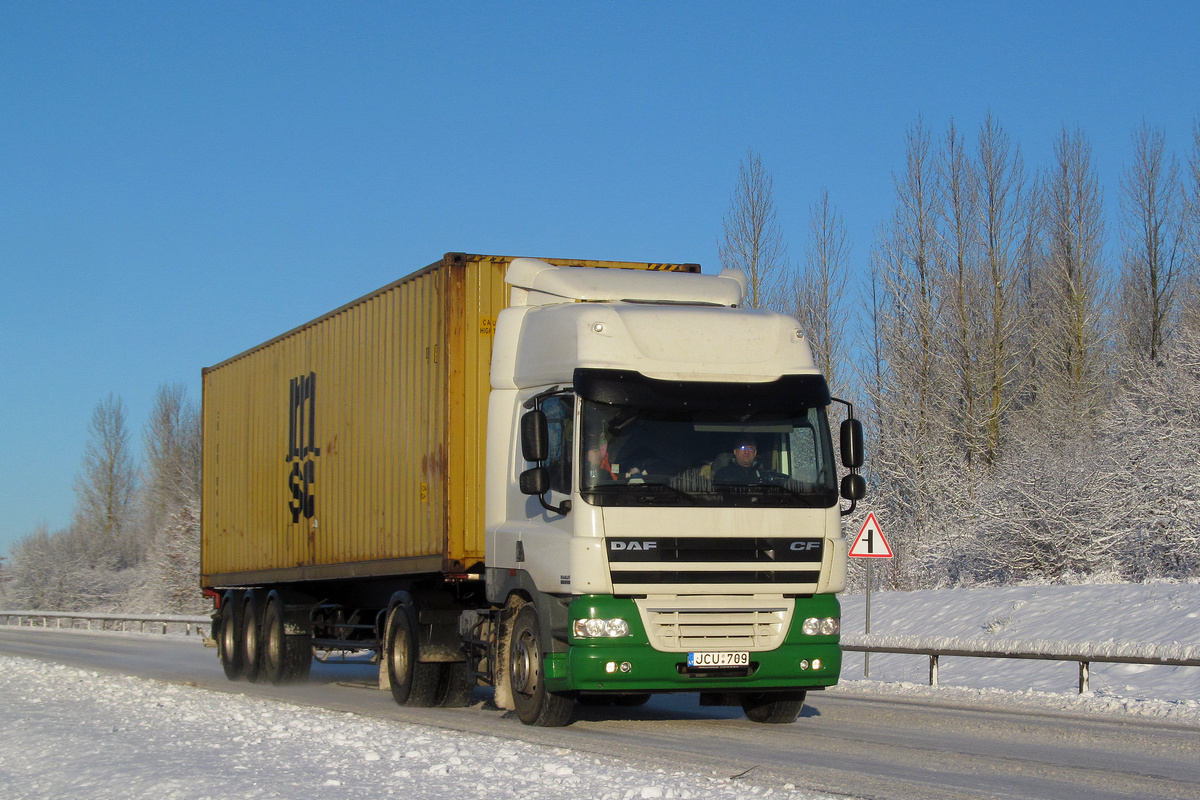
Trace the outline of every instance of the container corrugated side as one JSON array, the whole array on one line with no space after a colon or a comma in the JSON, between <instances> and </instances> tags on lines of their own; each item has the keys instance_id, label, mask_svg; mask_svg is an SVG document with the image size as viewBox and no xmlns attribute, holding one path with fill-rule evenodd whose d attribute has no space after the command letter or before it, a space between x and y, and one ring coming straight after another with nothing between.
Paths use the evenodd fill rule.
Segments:
<instances>
[{"instance_id":1,"label":"container corrugated side","mask_svg":"<svg viewBox=\"0 0 1200 800\"><path fill-rule=\"evenodd\" d=\"M212 586L469 570L483 559L486 421L492 339L496 317L509 301L504 275L511 257L449 254L443 260L204 372L203 424L202 585ZM610 268L699 270L693 265L547 259L550 263Z\"/></svg>"}]
</instances>

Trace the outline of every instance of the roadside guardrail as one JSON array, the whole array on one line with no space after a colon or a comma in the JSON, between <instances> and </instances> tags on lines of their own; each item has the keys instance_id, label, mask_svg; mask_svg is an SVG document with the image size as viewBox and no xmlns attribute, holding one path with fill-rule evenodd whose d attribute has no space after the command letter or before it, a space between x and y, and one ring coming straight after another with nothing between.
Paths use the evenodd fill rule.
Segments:
<instances>
[{"instance_id":1,"label":"roadside guardrail","mask_svg":"<svg viewBox=\"0 0 1200 800\"><path fill-rule=\"evenodd\" d=\"M939 660L943 657L997 658L1065 661L1078 663L1080 694L1089 691L1090 667L1092 663L1120 663L1159 666L1183 666L1200 667L1200 645L1104 642L1098 643L978 639L965 639L950 637L859 635L842 633L841 646L844 651L875 653L895 653L927 656L929 660L929 686L938 686Z\"/></svg>"},{"instance_id":2,"label":"roadside guardrail","mask_svg":"<svg viewBox=\"0 0 1200 800\"><path fill-rule=\"evenodd\" d=\"M71 612L16 610L0 610L0 624L33 627L64 629L75 629L79 627L78 623L82 622L86 630L91 630L93 622L99 623L99 630L129 631L128 625L138 625L137 632L147 632L148 625L165 635L169 630L182 628L184 635L192 635L194 628L198 635L204 636L211 619L208 615L192 615L132 614L89 612Z\"/></svg>"}]
</instances>

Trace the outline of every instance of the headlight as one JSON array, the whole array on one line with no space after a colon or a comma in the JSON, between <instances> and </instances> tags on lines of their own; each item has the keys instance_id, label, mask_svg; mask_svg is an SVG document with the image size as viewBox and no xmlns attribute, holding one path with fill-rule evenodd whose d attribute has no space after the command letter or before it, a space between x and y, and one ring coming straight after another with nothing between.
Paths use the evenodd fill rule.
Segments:
<instances>
[{"instance_id":1,"label":"headlight","mask_svg":"<svg viewBox=\"0 0 1200 800\"><path fill-rule=\"evenodd\" d=\"M830 617L826 618L806 618L803 623L802 629L803 634L812 636L821 635L827 636L840 634L840 618Z\"/></svg>"},{"instance_id":2,"label":"headlight","mask_svg":"<svg viewBox=\"0 0 1200 800\"><path fill-rule=\"evenodd\" d=\"M576 638L612 638L629 636L629 626L626 619L617 619L579 619L574 621L573 628L573 633Z\"/></svg>"}]
</instances>

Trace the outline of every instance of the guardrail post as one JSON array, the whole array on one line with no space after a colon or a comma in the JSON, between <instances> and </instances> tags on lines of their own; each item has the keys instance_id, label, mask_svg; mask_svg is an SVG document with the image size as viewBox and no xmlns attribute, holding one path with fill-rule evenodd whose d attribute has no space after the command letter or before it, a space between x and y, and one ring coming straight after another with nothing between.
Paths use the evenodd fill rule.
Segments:
<instances>
[{"instance_id":1,"label":"guardrail post","mask_svg":"<svg viewBox=\"0 0 1200 800\"><path fill-rule=\"evenodd\" d=\"M1081 660L1079 663L1079 693L1082 694L1089 691L1090 667L1090 662Z\"/></svg>"},{"instance_id":2,"label":"guardrail post","mask_svg":"<svg viewBox=\"0 0 1200 800\"><path fill-rule=\"evenodd\" d=\"M939 658L937 654L930 654L929 673L929 686L938 686Z\"/></svg>"}]
</instances>

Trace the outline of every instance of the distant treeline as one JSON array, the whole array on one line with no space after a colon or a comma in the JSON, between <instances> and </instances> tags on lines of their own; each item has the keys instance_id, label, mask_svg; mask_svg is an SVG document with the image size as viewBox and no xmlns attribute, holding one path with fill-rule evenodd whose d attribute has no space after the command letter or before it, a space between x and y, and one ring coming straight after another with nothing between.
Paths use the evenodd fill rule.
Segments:
<instances>
[{"instance_id":1,"label":"distant treeline","mask_svg":"<svg viewBox=\"0 0 1200 800\"><path fill-rule=\"evenodd\" d=\"M102 610L136 612L203 612L206 604L199 588L200 427L198 409L188 401L183 385L161 387L142 433L140 458L135 452L122 401L112 396L97 404L89 428L89 438L75 486L76 503L71 522L64 530L51 531L41 526L14 545L2 585L5 606L44 610Z\"/></svg>"}]
</instances>

